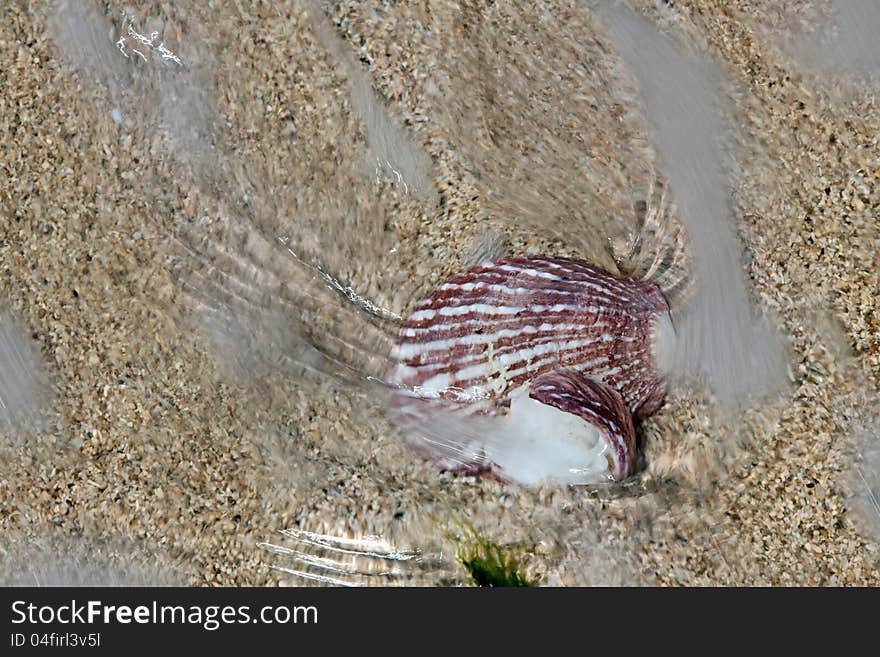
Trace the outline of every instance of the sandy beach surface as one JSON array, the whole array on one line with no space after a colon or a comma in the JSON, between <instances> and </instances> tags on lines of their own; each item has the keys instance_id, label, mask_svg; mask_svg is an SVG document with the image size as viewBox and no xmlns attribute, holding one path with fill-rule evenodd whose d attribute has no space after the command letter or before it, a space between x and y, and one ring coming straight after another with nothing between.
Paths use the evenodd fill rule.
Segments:
<instances>
[{"instance_id":1,"label":"sandy beach surface","mask_svg":"<svg viewBox=\"0 0 880 657\"><path fill-rule=\"evenodd\" d=\"M0 415L0 559L4 583L178 583L186 585L472 584L457 557L473 531L515 556L532 581L546 585L877 585L880 581L880 429L880 116L874 83L840 62L802 55L814 28L828 18L828 3L763 1L634 2L635 15L717 67L734 163L725 180L751 304L767 313L787 343L784 391L726 410L697 381L673 387L664 407L642 426L640 473L615 488L527 488L438 472L403 444L366 376L381 377L395 321L446 277L488 253L576 256L615 269L614 242L628 231L640 203L670 227L681 228L662 158L655 152L645 108L594 3L379 2L165 2L37 3L9 0L0 7L0 366L0 390L11 401ZM360 297L388 313L387 322L355 309Z\"/></svg>"}]
</instances>

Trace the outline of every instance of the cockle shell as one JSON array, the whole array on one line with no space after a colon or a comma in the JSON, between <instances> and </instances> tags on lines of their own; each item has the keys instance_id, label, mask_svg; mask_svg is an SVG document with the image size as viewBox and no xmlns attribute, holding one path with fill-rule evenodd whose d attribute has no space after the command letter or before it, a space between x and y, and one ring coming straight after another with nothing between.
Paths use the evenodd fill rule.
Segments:
<instances>
[{"instance_id":1,"label":"cockle shell","mask_svg":"<svg viewBox=\"0 0 880 657\"><path fill-rule=\"evenodd\" d=\"M666 393L665 377L657 365L658 333L671 331L666 300L655 283L616 277L588 263L568 259L535 257L483 263L446 281L418 305L404 323L392 351L386 381L397 389L395 402L401 409L431 400L446 407L453 405L461 412L508 417L512 444L531 445L527 436L515 435L533 413L547 417L532 429L546 445L546 451L527 449L537 462L525 477L570 481L572 472L552 473L552 467L572 468L561 462L554 467L554 449L567 449L574 444L572 418L601 438L603 473L593 479L622 479L633 472L635 451L634 423L659 408ZM513 449L501 449L498 440L484 446L456 446L456 462L465 470L489 470L510 474L511 468L493 458L492 454L516 461ZM444 465L448 460L442 445L422 447L422 452L436 451L433 459ZM562 429L572 435L564 445L552 442ZM527 414L525 399L533 401ZM467 454L477 462L468 464Z\"/></svg>"}]
</instances>

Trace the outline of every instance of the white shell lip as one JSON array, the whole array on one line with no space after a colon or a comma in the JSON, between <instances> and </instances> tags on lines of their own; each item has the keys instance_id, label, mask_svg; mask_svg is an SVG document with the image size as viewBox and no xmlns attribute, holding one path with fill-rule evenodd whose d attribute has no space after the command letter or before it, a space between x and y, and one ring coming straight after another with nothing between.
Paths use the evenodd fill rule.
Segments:
<instances>
[{"instance_id":1,"label":"white shell lip","mask_svg":"<svg viewBox=\"0 0 880 657\"><path fill-rule=\"evenodd\" d=\"M608 453L609 447L605 438L599 429L582 418L529 397L529 384L521 387L512 394L510 409L505 420L507 434L504 441L490 443L486 447L486 457L497 469L499 475L524 485L555 484L593 484L613 481Z\"/></svg>"}]
</instances>

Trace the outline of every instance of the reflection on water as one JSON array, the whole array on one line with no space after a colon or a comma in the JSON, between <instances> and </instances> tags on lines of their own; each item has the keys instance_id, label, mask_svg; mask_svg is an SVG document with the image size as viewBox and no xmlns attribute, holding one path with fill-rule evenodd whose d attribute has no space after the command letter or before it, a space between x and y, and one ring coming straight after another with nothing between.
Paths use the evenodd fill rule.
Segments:
<instances>
[{"instance_id":1,"label":"reflection on water","mask_svg":"<svg viewBox=\"0 0 880 657\"><path fill-rule=\"evenodd\" d=\"M282 558L276 559L271 567L305 582L322 585L339 586L413 585L428 582L432 568L443 562L443 554L427 555L418 550L411 551L399 550L380 537L366 536L359 538L348 538L293 529L287 529L280 532L283 537L282 544L260 543L261 547Z\"/></svg>"}]
</instances>

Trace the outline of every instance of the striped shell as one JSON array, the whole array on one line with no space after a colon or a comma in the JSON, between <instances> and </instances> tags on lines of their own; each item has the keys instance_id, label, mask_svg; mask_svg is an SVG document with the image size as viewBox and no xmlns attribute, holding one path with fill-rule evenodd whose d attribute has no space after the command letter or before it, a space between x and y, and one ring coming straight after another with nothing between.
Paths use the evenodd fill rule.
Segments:
<instances>
[{"instance_id":1,"label":"striped shell","mask_svg":"<svg viewBox=\"0 0 880 657\"><path fill-rule=\"evenodd\" d=\"M386 380L400 391L395 401L402 406L418 399L465 405L468 413L502 415L508 412L511 398L530 385L530 397L556 406L606 430L602 412L591 416L589 406L600 402L610 409L608 420L626 434L608 439L622 466L611 468L614 480L632 474L635 440L631 422L625 423L619 415L631 414L637 422L661 406L666 390L665 378L656 366L654 346L658 320L666 317L668 306L658 287L649 281L617 278L593 265L564 258L509 258L495 263L484 263L449 279L423 300L404 323L392 351ZM578 393L565 402L552 389L533 385L541 382L571 385ZM625 413L587 382L588 378L620 397ZM569 375L555 379L538 378L562 370L581 375L577 382ZM634 446L621 451L615 441Z\"/></svg>"}]
</instances>

